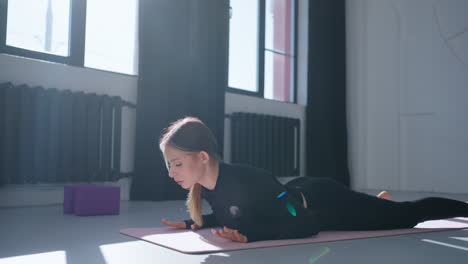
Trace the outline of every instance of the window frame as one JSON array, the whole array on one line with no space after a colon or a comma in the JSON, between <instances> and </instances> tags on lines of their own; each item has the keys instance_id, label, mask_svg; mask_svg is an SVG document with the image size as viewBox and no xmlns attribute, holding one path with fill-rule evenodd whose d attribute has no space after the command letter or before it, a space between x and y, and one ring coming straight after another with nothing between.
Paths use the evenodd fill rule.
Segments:
<instances>
[{"instance_id":1,"label":"window frame","mask_svg":"<svg viewBox=\"0 0 468 264\"><path fill-rule=\"evenodd\" d=\"M71 66L75 66L84 68L88 68L84 65L85 55L86 18L86 14L87 0L70 0L70 18L69 41L69 56L66 57L47 53L25 49L6 45L7 20L8 8L8 0L0 0L0 53L18 56L63 64ZM138 74L131 74L101 69L89 68L90 69L128 76L138 76Z\"/></svg>"},{"instance_id":2,"label":"window frame","mask_svg":"<svg viewBox=\"0 0 468 264\"><path fill-rule=\"evenodd\" d=\"M259 0L259 11L257 24L258 28L257 64L257 85L258 91L256 92L248 91L241 88L231 87L228 85L226 89L227 92L257 97L270 100L286 103L297 104L298 101L297 96L297 55L298 45L297 41L298 27L298 0L291 0L293 5L293 23L292 38L293 42L292 49L293 47L292 56L281 54L282 55L293 59L292 68L293 72L292 79L292 101L283 101L265 98L264 92L265 68L265 51L270 49L265 48L265 14L266 0Z\"/></svg>"}]
</instances>

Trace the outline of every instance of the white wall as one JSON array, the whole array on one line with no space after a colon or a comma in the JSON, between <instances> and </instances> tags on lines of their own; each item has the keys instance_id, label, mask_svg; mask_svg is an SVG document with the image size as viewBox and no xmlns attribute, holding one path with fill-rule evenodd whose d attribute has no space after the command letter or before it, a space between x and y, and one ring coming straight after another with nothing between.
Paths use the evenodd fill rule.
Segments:
<instances>
[{"instance_id":1,"label":"white wall","mask_svg":"<svg viewBox=\"0 0 468 264\"><path fill-rule=\"evenodd\" d=\"M347 42L348 118L352 183L355 188L445 192L450 193L468 193L468 114L468 88L468 0L349 0L346 5L347 11Z\"/></svg>"}]
</instances>

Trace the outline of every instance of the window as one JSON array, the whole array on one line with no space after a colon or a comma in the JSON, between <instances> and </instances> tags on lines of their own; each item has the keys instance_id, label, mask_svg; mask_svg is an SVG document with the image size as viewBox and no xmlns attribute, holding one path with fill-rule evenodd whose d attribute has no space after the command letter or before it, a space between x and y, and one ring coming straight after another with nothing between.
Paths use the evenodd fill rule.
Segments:
<instances>
[{"instance_id":1,"label":"window","mask_svg":"<svg viewBox=\"0 0 468 264\"><path fill-rule=\"evenodd\" d=\"M137 75L137 40L138 0L7 0L1 1L0 18L0 52L77 66L97 69L133 75Z\"/></svg>"},{"instance_id":2,"label":"window","mask_svg":"<svg viewBox=\"0 0 468 264\"><path fill-rule=\"evenodd\" d=\"M296 19L296 0L230 0L231 11L229 41L229 64L228 91L258 96L263 98L295 103L296 99L295 77L296 59L295 53L296 47L295 39L297 26Z\"/></svg>"},{"instance_id":3,"label":"window","mask_svg":"<svg viewBox=\"0 0 468 264\"><path fill-rule=\"evenodd\" d=\"M6 45L12 46L20 48L63 56L68 56L69 15L70 1L39 1L17 0L15 1L9 1L7 17ZM22 8L29 3L29 8Z\"/></svg>"}]
</instances>

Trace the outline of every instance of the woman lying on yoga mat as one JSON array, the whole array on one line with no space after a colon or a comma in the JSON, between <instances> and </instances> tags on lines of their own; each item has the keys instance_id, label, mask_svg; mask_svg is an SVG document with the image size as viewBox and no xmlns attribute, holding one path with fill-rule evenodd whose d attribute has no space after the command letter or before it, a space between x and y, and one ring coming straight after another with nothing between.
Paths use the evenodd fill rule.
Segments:
<instances>
[{"instance_id":1,"label":"woman lying on yoga mat","mask_svg":"<svg viewBox=\"0 0 468 264\"><path fill-rule=\"evenodd\" d=\"M423 221L456 217L468 216L468 204L460 201L436 197L430 197L418 200L401 202L391 201L388 193L384 192L377 197L354 191L344 185L329 178L299 177L290 181L284 185L265 170L244 165L237 165L222 162L218 153L216 140L209 128L196 118L187 117L171 124L164 132L160 139L160 148L163 154L169 174L182 188L189 190L186 203L191 218L182 222L174 222L163 219L163 224L179 228L196 229L221 226L221 230L211 230L214 234L230 240L244 243L265 240L300 238L312 236L323 230L369 230L411 228ZM202 216L201 211L202 198L206 199L213 212Z\"/></svg>"}]
</instances>

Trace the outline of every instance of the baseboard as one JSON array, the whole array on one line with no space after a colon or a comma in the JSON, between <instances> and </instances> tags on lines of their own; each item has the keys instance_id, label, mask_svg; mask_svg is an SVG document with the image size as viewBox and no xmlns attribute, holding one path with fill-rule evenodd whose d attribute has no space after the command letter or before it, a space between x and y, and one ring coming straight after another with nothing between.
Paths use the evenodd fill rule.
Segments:
<instances>
[{"instance_id":1,"label":"baseboard","mask_svg":"<svg viewBox=\"0 0 468 264\"><path fill-rule=\"evenodd\" d=\"M12 184L4 186L0 188L0 208L5 207L14 207L35 206L52 205L63 204L63 195L64 193L63 186L71 183L62 183L60 184ZM91 184L97 184L117 186L121 187L121 200L128 201L129 197L131 182L131 178L123 178L115 182L94 182ZM83 184L81 183L72 183L75 184Z\"/></svg>"}]
</instances>

